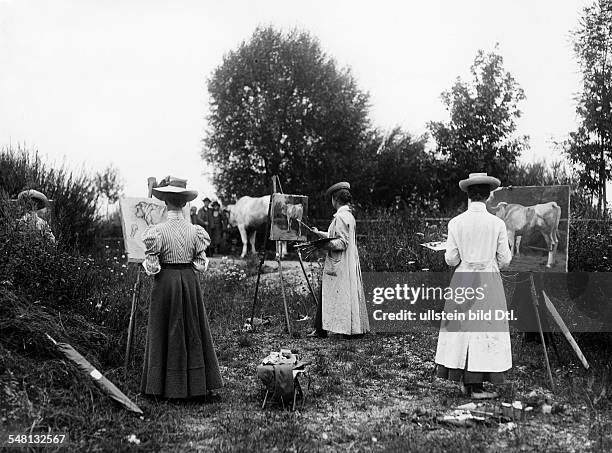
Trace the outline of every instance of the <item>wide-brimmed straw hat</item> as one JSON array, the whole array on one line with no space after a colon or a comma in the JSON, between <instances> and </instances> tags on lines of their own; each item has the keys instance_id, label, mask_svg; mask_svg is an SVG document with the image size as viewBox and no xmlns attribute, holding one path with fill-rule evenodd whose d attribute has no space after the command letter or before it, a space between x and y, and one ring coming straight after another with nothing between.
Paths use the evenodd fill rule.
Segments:
<instances>
[{"instance_id":1,"label":"wide-brimmed straw hat","mask_svg":"<svg viewBox=\"0 0 612 453\"><path fill-rule=\"evenodd\" d=\"M22 191L18 194L17 199L21 201L36 200L41 204L48 207L53 200L49 200L46 195L39 191L32 189Z\"/></svg>"},{"instance_id":2,"label":"wide-brimmed straw hat","mask_svg":"<svg viewBox=\"0 0 612 453\"><path fill-rule=\"evenodd\" d=\"M460 181L459 186L462 191L467 192L467 188L470 186L480 184L489 184L491 192L501 185L501 181L495 177L489 176L485 173L470 173L468 178Z\"/></svg>"},{"instance_id":3,"label":"wide-brimmed straw hat","mask_svg":"<svg viewBox=\"0 0 612 453\"><path fill-rule=\"evenodd\" d=\"M344 189L350 190L350 184L347 182L339 182L327 188L325 195L327 196L334 195L332 194L339 190Z\"/></svg>"},{"instance_id":4,"label":"wide-brimmed straw hat","mask_svg":"<svg viewBox=\"0 0 612 453\"><path fill-rule=\"evenodd\" d=\"M186 202L194 200L198 195L197 191L186 189L187 180L178 178L172 176L168 176L160 182L158 186L152 189L152 194L157 198L165 201L168 195L179 196L183 197Z\"/></svg>"}]
</instances>

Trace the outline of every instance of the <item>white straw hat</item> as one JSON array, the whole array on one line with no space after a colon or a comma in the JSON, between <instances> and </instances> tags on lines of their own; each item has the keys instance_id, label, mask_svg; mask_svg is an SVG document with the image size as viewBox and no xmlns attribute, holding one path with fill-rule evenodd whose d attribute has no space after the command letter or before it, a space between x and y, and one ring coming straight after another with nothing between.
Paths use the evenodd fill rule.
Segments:
<instances>
[{"instance_id":1,"label":"white straw hat","mask_svg":"<svg viewBox=\"0 0 612 453\"><path fill-rule=\"evenodd\" d=\"M468 178L460 181L459 186L462 191L467 192L467 188L470 186L480 184L487 184L490 186L490 190L493 191L501 185L501 181L495 177L489 176L485 173L470 173Z\"/></svg>"}]
</instances>

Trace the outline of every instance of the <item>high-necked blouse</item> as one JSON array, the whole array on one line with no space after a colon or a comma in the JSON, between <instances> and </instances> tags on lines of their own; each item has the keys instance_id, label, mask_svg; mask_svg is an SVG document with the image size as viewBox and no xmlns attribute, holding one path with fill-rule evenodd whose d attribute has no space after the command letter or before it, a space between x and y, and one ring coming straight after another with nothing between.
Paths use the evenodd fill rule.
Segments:
<instances>
[{"instance_id":1,"label":"high-necked blouse","mask_svg":"<svg viewBox=\"0 0 612 453\"><path fill-rule=\"evenodd\" d=\"M153 225L146 229L142 236L145 247L145 258L143 265L148 275L157 274L161 269L161 264L186 264L191 263L197 271L204 272L209 264L205 252L211 241L209 235L204 228L198 225L194 225L185 219L180 211L168 211L166 221L157 225Z\"/></svg>"}]
</instances>

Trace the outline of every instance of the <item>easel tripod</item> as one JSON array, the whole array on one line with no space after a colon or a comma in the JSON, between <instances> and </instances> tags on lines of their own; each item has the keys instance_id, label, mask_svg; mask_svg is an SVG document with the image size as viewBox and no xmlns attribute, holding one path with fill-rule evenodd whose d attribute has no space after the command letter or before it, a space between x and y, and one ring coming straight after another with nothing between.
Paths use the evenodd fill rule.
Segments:
<instances>
[{"instance_id":1,"label":"easel tripod","mask_svg":"<svg viewBox=\"0 0 612 453\"><path fill-rule=\"evenodd\" d=\"M279 178L276 175L272 177L272 192L268 208L268 216L267 220L266 233L263 250L261 254L258 271L251 314L251 322L252 330L255 330L254 320L257 303L260 279L262 269L265 259L267 246L270 235L272 223L271 217L272 211L272 194L279 193L283 193ZM281 241L275 241L276 245L276 253L275 258L278 264L279 275L285 315L286 326L288 334L292 334L287 302L286 298L284 280L282 266L282 256ZM297 252L301 269L308 286L311 295L315 303L318 304L318 301L305 269L300 249ZM277 192L277 186L281 191Z\"/></svg>"},{"instance_id":2,"label":"easel tripod","mask_svg":"<svg viewBox=\"0 0 612 453\"><path fill-rule=\"evenodd\" d=\"M559 355L556 346L552 340L552 334L548 332L546 336L542 326L542 321L540 315L540 299L544 302L543 306L550 315L566 338L585 369L589 369L589 365L587 361L571 333L547 295L543 288L542 278L542 274L536 274L529 272L529 285L531 301L535 314L539 335L543 350L547 372L552 391L555 392L555 385L550 364L546 342L547 337L553 346L558 359Z\"/></svg>"}]
</instances>

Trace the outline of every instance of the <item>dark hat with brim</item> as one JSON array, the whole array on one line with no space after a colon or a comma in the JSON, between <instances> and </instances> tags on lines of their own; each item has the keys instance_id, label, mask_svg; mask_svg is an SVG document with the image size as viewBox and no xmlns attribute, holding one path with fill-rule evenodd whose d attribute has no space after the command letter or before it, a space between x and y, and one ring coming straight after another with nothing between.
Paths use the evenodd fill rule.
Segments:
<instances>
[{"instance_id":1,"label":"dark hat with brim","mask_svg":"<svg viewBox=\"0 0 612 453\"><path fill-rule=\"evenodd\" d=\"M495 177L489 176L485 173L470 173L468 178L460 181L459 186L462 191L467 192L467 187L474 185L486 184L490 186L490 190L492 191L496 189L501 185L501 181Z\"/></svg>"},{"instance_id":2,"label":"dark hat with brim","mask_svg":"<svg viewBox=\"0 0 612 453\"><path fill-rule=\"evenodd\" d=\"M152 189L152 194L157 198L163 201L167 199L169 195L182 197L187 202L194 200L198 195L197 191L186 189L187 180L169 176L162 180L158 186Z\"/></svg>"},{"instance_id":3,"label":"dark hat with brim","mask_svg":"<svg viewBox=\"0 0 612 453\"><path fill-rule=\"evenodd\" d=\"M21 201L34 200L48 207L53 200L49 200L46 195L39 191L32 189L22 191L18 194L17 199Z\"/></svg>"},{"instance_id":4,"label":"dark hat with brim","mask_svg":"<svg viewBox=\"0 0 612 453\"><path fill-rule=\"evenodd\" d=\"M333 195L336 191L343 189L351 190L350 189L350 184L347 182L339 182L335 184L328 188L325 194L327 196Z\"/></svg>"}]
</instances>

